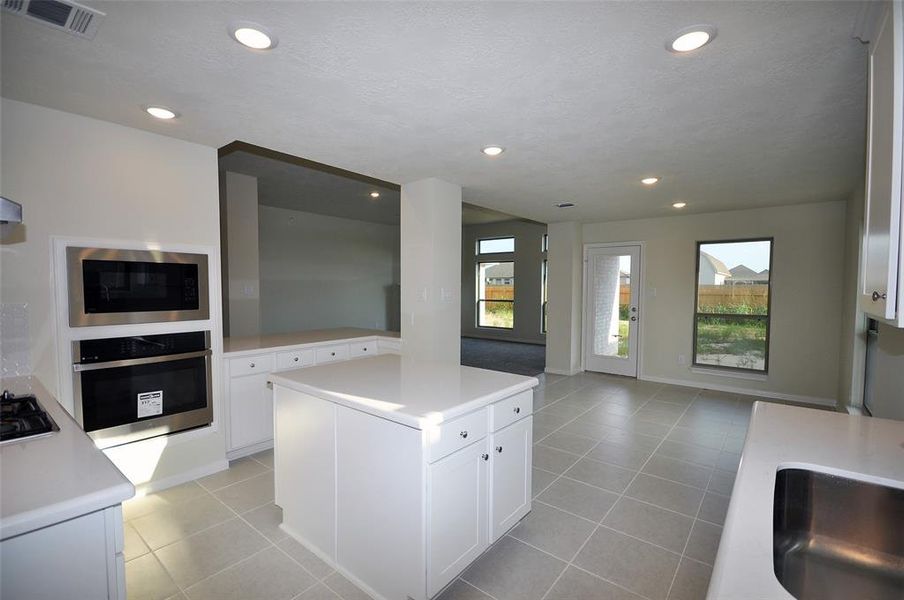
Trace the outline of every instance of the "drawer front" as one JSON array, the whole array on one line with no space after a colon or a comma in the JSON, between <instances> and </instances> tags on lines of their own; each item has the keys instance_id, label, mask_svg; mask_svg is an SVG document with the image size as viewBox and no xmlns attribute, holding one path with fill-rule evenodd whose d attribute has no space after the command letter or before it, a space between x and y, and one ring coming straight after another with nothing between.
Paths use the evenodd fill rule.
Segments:
<instances>
[{"instance_id":1,"label":"drawer front","mask_svg":"<svg viewBox=\"0 0 904 600\"><path fill-rule=\"evenodd\" d=\"M268 373L274 371L274 362L272 354L252 356L242 358L235 358L230 360L230 377L234 377L260 373Z\"/></svg>"},{"instance_id":2,"label":"drawer front","mask_svg":"<svg viewBox=\"0 0 904 600\"><path fill-rule=\"evenodd\" d=\"M533 402L533 390L525 391L490 405L489 409L490 431L497 431L519 420L532 414Z\"/></svg>"},{"instance_id":3,"label":"drawer front","mask_svg":"<svg viewBox=\"0 0 904 600\"><path fill-rule=\"evenodd\" d=\"M381 338L377 343L380 354L401 354L401 339L389 339Z\"/></svg>"},{"instance_id":4,"label":"drawer front","mask_svg":"<svg viewBox=\"0 0 904 600\"><path fill-rule=\"evenodd\" d=\"M442 424L427 431L428 438L428 462L434 462L487 436L487 424L486 409L481 409L475 412Z\"/></svg>"},{"instance_id":5,"label":"drawer front","mask_svg":"<svg viewBox=\"0 0 904 600\"><path fill-rule=\"evenodd\" d=\"M349 345L349 351L350 357L355 358L378 354L377 343L374 339L370 341L354 342Z\"/></svg>"},{"instance_id":6,"label":"drawer front","mask_svg":"<svg viewBox=\"0 0 904 600\"><path fill-rule=\"evenodd\" d=\"M303 349L281 352L277 356L277 370L284 370L304 367L313 365L315 362L315 351L312 349Z\"/></svg>"},{"instance_id":7,"label":"drawer front","mask_svg":"<svg viewBox=\"0 0 904 600\"><path fill-rule=\"evenodd\" d=\"M344 360L348 360L349 350L349 346L345 344L338 345L324 346L316 349L316 364L320 364L325 363Z\"/></svg>"}]
</instances>

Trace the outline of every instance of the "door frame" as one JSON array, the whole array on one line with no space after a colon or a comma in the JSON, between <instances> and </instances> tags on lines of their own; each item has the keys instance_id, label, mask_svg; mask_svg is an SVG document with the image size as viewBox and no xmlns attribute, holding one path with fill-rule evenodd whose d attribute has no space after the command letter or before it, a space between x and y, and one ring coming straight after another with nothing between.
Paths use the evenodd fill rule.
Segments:
<instances>
[{"instance_id":1,"label":"door frame","mask_svg":"<svg viewBox=\"0 0 904 600\"><path fill-rule=\"evenodd\" d=\"M644 301L645 241L625 241L621 242L587 243L583 244L582 271L582 302L581 313L582 317L581 332L581 370L586 372L586 344L588 336L588 258L590 249L603 248L614 248L628 246L639 246L639 251L637 287L637 303L638 311L641 316L637 328L637 369L635 378L639 380L643 378L643 354L642 350L645 315Z\"/></svg>"}]
</instances>

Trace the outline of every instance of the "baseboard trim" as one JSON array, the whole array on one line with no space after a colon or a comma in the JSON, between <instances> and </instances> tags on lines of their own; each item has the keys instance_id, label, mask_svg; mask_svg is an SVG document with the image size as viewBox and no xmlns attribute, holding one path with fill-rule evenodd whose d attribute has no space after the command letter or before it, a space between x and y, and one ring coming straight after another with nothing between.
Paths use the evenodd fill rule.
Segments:
<instances>
[{"instance_id":1,"label":"baseboard trim","mask_svg":"<svg viewBox=\"0 0 904 600\"><path fill-rule=\"evenodd\" d=\"M578 368L571 370L556 369L554 368L546 367L545 370L546 373L565 376L572 376L577 374L583 372L583 369Z\"/></svg>"},{"instance_id":2,"label":"baseboard trim","mask_svg":"<svg viewBox=\"0 0 904 600\"><path fill-rule=\"evenodd\" d=\"M203 477L227 469L229 465L227 460L220 460L168 477L152 481L136 486L136 496L147 495L153 493Z\"/></svg>"},{"instance_id":3,"label":"baseboard trim","mask_svg":"<svg viewBox=\"0 0 904 600\"><path fill-rule=\"evenodd\" d=\"M646 375L640 375L638 379L654 382L696 388L701 388L760 397L820 406L837 406L837 400L833 399L762 390L758 390L714 383L709 383Z\"/></svg>"},{"instance_id":4,"label":"baseboard trim","mask_svg":"<svg viewBox=\"0 0 904 600\"><path fill-rule=\"evenodd\" d=\"M227 452L227 460L230 461L245 457L260 452L274 448L274 442L272 439L267 441Z\"/></svg>"}]
</instances>

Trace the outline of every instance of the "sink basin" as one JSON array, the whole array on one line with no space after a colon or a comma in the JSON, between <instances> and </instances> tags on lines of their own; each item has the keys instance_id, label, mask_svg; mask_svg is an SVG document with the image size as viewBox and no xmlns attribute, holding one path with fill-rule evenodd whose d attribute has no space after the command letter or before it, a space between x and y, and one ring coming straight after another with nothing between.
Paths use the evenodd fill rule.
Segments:
<instances>
[{"instance_id":1,"label":"sink basin","mask_svg":"<svg viewBox=\"0 0 904 600\"><path fill-rule=\"evenodd\" d=\"M773 559L775 575L784 588L798 600L862 599L867 600L904 600L904 490L803 469L789 469L778 470L774 496L773 533Z\"/></svg>"}]
</instances>

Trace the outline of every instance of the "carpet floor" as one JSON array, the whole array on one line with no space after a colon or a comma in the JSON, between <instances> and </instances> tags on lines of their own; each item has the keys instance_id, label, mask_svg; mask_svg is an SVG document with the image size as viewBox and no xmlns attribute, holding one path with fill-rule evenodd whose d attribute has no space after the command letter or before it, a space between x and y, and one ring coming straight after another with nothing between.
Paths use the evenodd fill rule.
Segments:
<instances>
[{"instance_id":1,"label":"carpet floor","mask_svg":"<svg viewBox=\"0 0 904 600\"><path fill-rule=\"evenodd\" d=\"M461 365L469 366L518 374L533 376L544 372L546 349L543 345L469 338L461 338Z\"/></svg>"}]
</instances>

